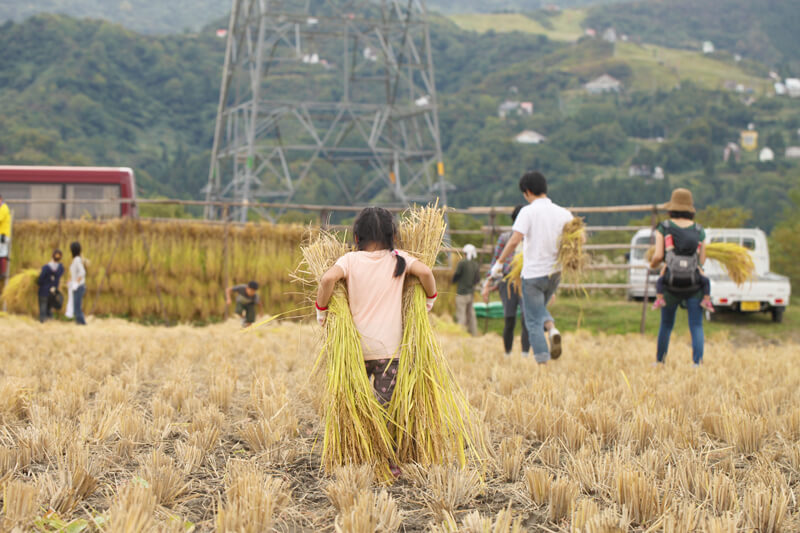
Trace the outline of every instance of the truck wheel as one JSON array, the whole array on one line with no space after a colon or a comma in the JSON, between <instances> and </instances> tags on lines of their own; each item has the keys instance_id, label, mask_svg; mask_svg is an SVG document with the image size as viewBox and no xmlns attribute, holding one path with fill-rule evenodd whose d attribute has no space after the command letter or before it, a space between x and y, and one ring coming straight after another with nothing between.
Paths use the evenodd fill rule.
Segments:
<instances>
[{"instance_id":1,"label":"truck wheel","mask_svg":"<svg viewBox=\"0 0 800 533\"><path fill-rule=\"evenodd\" d=\"M773 307L771 311L772 317L772 321L776 323L782 323L785 308L783 307Z\"/></svg>"}]
</instances>

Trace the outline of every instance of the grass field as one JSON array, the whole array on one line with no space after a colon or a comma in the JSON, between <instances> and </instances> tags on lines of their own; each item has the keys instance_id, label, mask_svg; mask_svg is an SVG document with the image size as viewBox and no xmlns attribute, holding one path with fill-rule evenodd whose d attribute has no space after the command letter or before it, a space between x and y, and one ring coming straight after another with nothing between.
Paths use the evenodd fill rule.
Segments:
<instances>
[{"instance_id":1,"label":"grass field","mask_svg":"<svg viewBox=\"0 0 800 533\"><path fill-rule=\"evenodd\" d=\"M562 292L550 309L560 327L570 330L583 329L592 334L609 334L622 335L640 332L642 302L627 302L621 296L615 297L595 294L588 297L576 297ZM763 313L745 314L720 311L711 316L711 320L705 322L704 329L706 336L713 338L759 342L790 341L800 343L800 314L795 306L790 305L781 324L772 323L771 314ZM648 304L646 319L646 334L653 337L657 335L660 322L660 311L653 311ZM682 335L689 334L685 310L679 310L675 328L675 332ZM488 331L501 334L504 322L499 319L490 319L488 323ZM483 331L486 326L484 319L479 319L479 330Z\"/></svg>"},{"instance_id":2,"label":"grass field","mask_svg":"<svg viewBox=\"0 0 800 533\"><path fill-rule=\"evenodd\" d=\"M626 89L648 91L660 89L670 89L685 80L690 80L701 86L712 89L721 89L725 81L732 81L750 87L759 95L770 89L770 82L746 73L734 63L703 55L700 51L672 49L653 45L619 41L616 45L613 56L594 63L581 60L573 61L570 57L550 68L570 70L577 72L596 72L605 63L610 61L627 63L633 71L632 79ZM554 41L575 42L583 35L582 23L586 12L579 10L564 10L561 14L545 19L552 22L552 27L546 27L536 20L523 14L508 13L502 14L461 14L449 16L461 28L482 33L491 30L498 32L508 32L517 31L545 35Z\"/></svg>"},{"instance_id":3,"label":"grass field","mask_svg":"<svg viewBox=\"0 0 800 533\"><path fill-rule=\"evenodd\" d=\"M475 13L450 15L449 18L462 29L484 33L491 30L498 32L508 32L517 31L545 35L550 39L556 41L575 42L583 35L582 23L585 18L585 12L580 10L568 10L562 11L559 15L546 18L551 23L551 27L546 27L536 20L523 14L512 13L496 14L479 14Z\"/></svg>"},{"instance_id":4,"label":"grass field","mask_svg":"<svg viewBox=\"0 0 800 533\"><path fill-rule=\"evenodd\" d=\"M319 339L318 327L294 323L272 323L253 334L242 334L234 321L203 328L142 326L118 320L95 320L84 328L58 322L41 325L23 317L0 319L0 493L3 499L0 530L37 530L106 531L419 531L510 532L514 522L524 531L557 532L658 531L796 531L800 526L796 498L800 476L800 376L795 363L799 345L782 339L769 343L710 336L702 369L692 369L686 335L678 331L666 367L652 368L653 338L634 335L576 332L566 324L562 359L540 368L517 356L504 358L496 334L472 339L443 324L440 337L456 376L486 428L495 458L467 469L403 467L403 476L390 487L374 483L369 467L347 467L329 478L320 473L320 377L312 372ZM623 321L610 309L604 313L610 325Z\"/></svg>"}]
</instances>

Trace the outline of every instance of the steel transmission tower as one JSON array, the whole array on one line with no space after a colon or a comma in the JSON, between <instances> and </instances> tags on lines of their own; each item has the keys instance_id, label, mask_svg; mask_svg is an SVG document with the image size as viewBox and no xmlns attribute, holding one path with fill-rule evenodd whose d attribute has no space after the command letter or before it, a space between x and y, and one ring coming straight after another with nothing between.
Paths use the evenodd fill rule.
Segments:
<instances>
[{"instance_id":1,"label":"steel transmission tower","mask_svg":"<svg viewBox=\"0 0 800 533\"><path fill-rule=\"evenodd\" d=\"M425 0L233 0L206 199L248 203L260 201L284 203L312 199L330 203L335 199L354 205L368 204L397 205L428 201L437 196L446 203L434 70ZM247 206L229 213L233 220L247 220ZM219 217L220 211L208 208L206 217Z\"/></svg>"}]
</instances>

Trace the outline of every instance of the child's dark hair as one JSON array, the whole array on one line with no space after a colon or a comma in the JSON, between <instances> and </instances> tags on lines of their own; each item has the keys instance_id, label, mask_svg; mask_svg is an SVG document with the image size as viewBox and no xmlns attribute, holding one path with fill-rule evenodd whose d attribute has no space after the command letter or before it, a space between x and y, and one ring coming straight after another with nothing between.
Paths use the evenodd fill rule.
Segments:
<instances>
[{"instance_id":1,"label":"child's dark hair","mask_svg":"<svg viewBox=\"0 0 800 533\"><path fill-rule=\"evenodd\" d=\"M70 245L70 250L73 257L77 257L81 255L81 246L79 242L72 242Z\"/></svg>"},{"instance_id":2,"label":"child's dark hair","mask_svg":"<svg viewBox=\"0 0 800 533\"><path fill-rule=\"evenodd\" d=\"M511 215L512 223L515 222L520 212L524 206L522 205L516 205Z\"/></svg>"},{"instance_id":3,"label":"child's dark hair","mask_svg":"<svg viewBox=\"0 0 800 533\"><path fill-rule=\"evenodd\" d=\"M353 232L359 250L364 250L369 243L375 243L394 252L394 241L397 231L393 216L388 210L378 207L370 207L362 210L357 216L353 226ZM405 273L406 263L404 258L395 253L396 265L393 276L398 277Z\"/></svg>"}]
</instances>

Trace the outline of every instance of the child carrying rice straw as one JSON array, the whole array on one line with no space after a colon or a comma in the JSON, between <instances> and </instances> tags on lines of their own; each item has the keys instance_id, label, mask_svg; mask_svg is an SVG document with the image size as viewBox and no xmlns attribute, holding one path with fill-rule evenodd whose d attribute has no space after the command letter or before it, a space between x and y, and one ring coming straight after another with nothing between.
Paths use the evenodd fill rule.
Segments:
<instances>
[{"instance_id":1,"label":"child carrying rice straw","mask_svg":"<svg viewBox=\"0 0 800 533\"><path fill-rule=\"evenodd\" d=\"M404 251L396 250L394 245L397 229L392 216L385 208L370 207L360 212L353 226L353 233L358 250L346 253L321 277L315 303L319 325L327 325L329 306L344 304L343 300L332 299L337 282L344 281L347 289L347 302L360 343L356 347L349 346L350 351L356 350L364 358L361 368L348 367L345 371L350 373L361 372L371 380L375 396L380 404L385 406L391 400L397 381L399 355L403 338L403 287L407 276L411 275L418 279L424 291L425 309L430 312L437 297L435 278L429 267ZM329 352L348 342L348 338L332 339L328 328L328 346ZM380 409L363 415L374 418L382 416L385 411ZM395 475L397 467L392 466Z\"/></svg>"}]
</instances>

